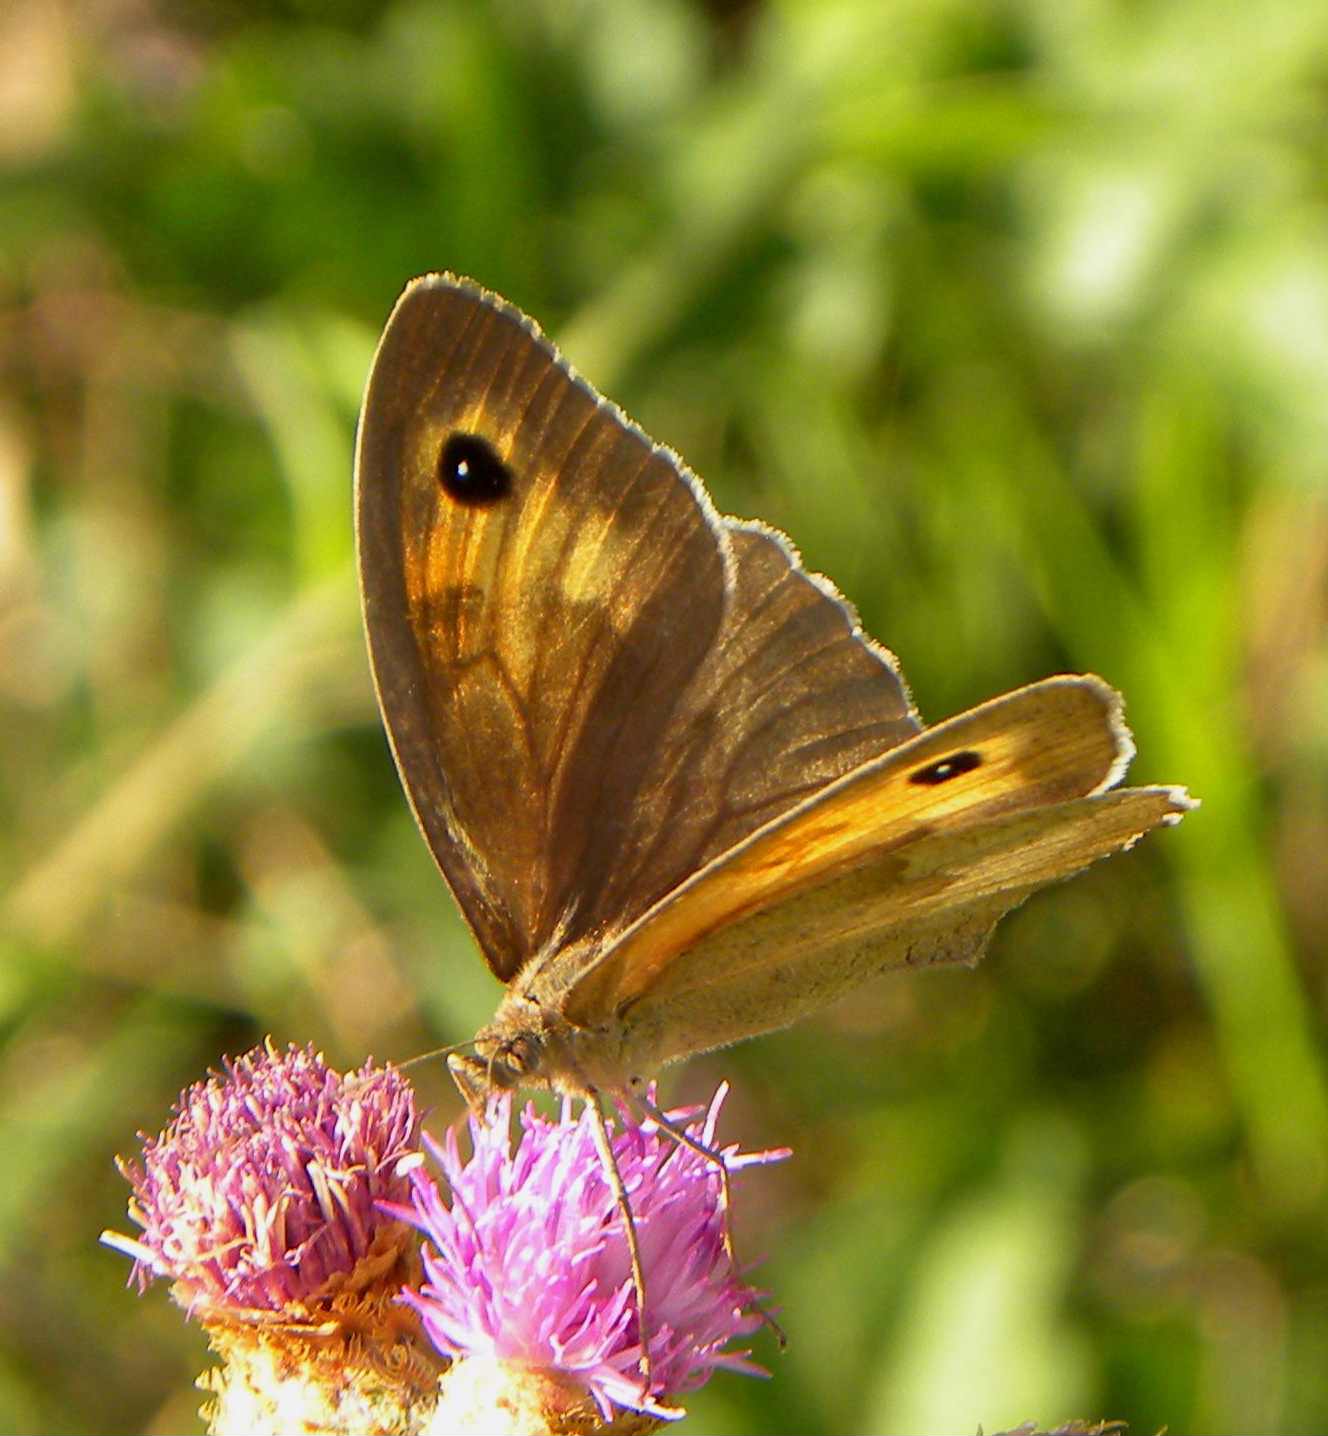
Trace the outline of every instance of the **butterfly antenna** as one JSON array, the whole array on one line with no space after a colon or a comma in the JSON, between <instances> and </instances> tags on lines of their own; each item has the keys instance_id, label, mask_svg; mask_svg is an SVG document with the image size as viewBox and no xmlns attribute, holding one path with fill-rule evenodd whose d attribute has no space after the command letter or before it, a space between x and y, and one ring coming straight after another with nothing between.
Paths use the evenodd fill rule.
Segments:
<instances>
[{"instance_id":1,"label":"butterfly antenna","mask_svg":"<svg viewBox=\"0 0 1328 1436\"><path fill-rule=\"evenodd\" d=\"M400 1071L405 1071L431 1061L441 1058L445 1058L453 1053L474 1047L474 1038L470 1040L451 1045L430 1050L393 1065Z\"/></svg>"}]
</instances>

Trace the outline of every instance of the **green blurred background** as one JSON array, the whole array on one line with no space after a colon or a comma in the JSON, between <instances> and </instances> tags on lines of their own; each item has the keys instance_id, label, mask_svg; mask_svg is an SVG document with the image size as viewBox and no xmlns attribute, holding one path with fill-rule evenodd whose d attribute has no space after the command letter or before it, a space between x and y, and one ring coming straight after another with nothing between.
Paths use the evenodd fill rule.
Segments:
<instances>
[{"instance_id":1,"label":"green blurred background","mask_svg":"<svg viewBox=\"0 0 1328 1436\"><path fill-rule=\"evenodd\" d=\"M726 1130L749 1145L791 1143L791 1164L747 1179L739 1236L782 1308L790 1349L756 1338L771 1383L722 1376L691 1402L694 1431L954 1431L1105 1414L1146 1433L1328 1430L1328 1121L1322 1044L1328 985L1328 9L1299 0L819 0L414 0L380 7L351 0L5 0L0 12L0 786L3 799L0 1102L0 1430L196 1431L203 1342L157 1288L140 1301L97 1232L127 1223L112 1156L164 1122L177 1089L263 1036L318 1042L337 1065L412 1054L471 1034L497 998L407 813L382 738L365 664L351 561L350 463L356 407L375 337L404 281L434 267L470 273L537 316L584 373L696 466L725 510L776 522L859 604L865 625L898 653L928 719L1057 670L1096 670L1124 689L1140 749L1134 778L1188 783L1205 804L1180 827L1034 901L1004 924L982 969L892 979L821 1020L671 1073L667 1096L696 1100L723 1074L736 1083ZM459 1106L436 1066L419 1078L440 1126Z\"/></svg>"}]
</instances>

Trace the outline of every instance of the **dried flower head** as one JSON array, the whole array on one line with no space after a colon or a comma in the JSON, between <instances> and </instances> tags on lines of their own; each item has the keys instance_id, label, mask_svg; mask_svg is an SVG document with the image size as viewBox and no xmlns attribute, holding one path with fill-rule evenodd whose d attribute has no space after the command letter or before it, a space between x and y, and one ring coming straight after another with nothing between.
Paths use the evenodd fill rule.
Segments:
<instances>
[{"instance_id":1,"label":"dried flower head","mask_svg":"<svg viewBox=\"0 0 1328 1436\"><path fill-rule=\"evenodd\" d=\"M156 1139L144 1139L142 1161L119 1163L133 1190L128 1213L143 1230L138 1239L107 1232L103 1240L134 1258L140 1290L159 1276L173 1280L175 1297L191 1314L286 1313L345 1281L375 1248L375 1240L390 1226L378 1202L405 1199L410 1187L402 1162L418 1148L418 1118L411 1088L395 1070L366 1067L343 1077L310 1047L291 1046L283 1052L269 1044L225 1064L224 1073L190 1087L177 1102L173 1121Z\"/></svg>"},{"instance_id":2,"label":"dried flower head","mask_svg":"<svg viewBox=\"0 0 1328 1436\"><path fill-rule=\"evenodd\" d=\"M472 1156L463 1162L453 1130L442 1145L427 1141L451 1189L448 1203L423 1171L412 1172L413 1208L388 1207L426 1233L424 1284L405 1294L437 1348L449 1357L504 1361L572 1378L588 1391L606 1421L616 1407L666 1418L680 1413L662 1403L661 1397L697 1388L719 1367L764 1375L742 1352L728 1351L729 1341L751 1334L763 1320L754 1308L761 1294L743 1282L725 1250L722 1181L716 1162L680 1143L653 1120L635 1121L624 1111L611 1147L632 1207L645 1277L652 1389L642 1390L640 1320L622 1218L597 1150L588 1108L575 1118L567 1101L557 1122L544 1119L529 1104L520 1115L520 1136L513 1148L510 1131L511 1100L507 1093L492 1098L486 1121L471 1118ZM726 1090L722 1085L709 1105L666 1114L733 1171L781 1159L787 1152L738 1153L736 1146L714 1148L715 1127Z\"/></svg>"}]
</instances>

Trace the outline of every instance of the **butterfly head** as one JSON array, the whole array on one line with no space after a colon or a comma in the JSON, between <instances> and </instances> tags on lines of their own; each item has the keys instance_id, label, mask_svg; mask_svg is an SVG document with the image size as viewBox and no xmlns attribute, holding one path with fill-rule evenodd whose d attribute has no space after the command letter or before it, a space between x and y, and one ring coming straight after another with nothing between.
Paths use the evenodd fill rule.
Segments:
<instances>
[{"instance_id":1,"label":"butterfly head","mask_svg":"<svg viewBox=\"0 0 1328 1436\"><path fill-rule=\"evenodd\" d=\"M541 1069L542 1048L538 1036L532 1033L496 1034L486 1031L477 1035L474 1053L453 1053L448 1059L448 1067L455 1082L473 1111L482 1112L489 1094L523 1087L543 1085Z\"/></svg>"},{"instance_id":2,"label":"butterfly head","mask_svg":"<svg viewBox=\"0 0 1328 1436\"><path fill-rule=\"evenodd\" d=\"M477 1032L469 1051L453 1053L448 1059L449 1070L472 1110L482 1111L489 1094L520 1088L541 1088L554 1085L557 1074L566 1066L566 1026L551 1009L519 992L509 991L491 1022Z\"/></svg>"},{"instance_id":3,"label":"butterfly head","mask_svg":"<svg viewBox=\"0 0 1328 1436\"><path fill-rule=\"evenodd\" d=\"M489 1094L518 1088L551 1089L567 1096L583 1097L596 1090L619 1091L627 1081L618 1059L621 1055L602 1028L574 1026L555 1007L517 989L508 991L491 1022L478 1032L466 1052L454 1052L447 1058L451 1075L472 1110L483 1113Z\"/></svg>"}]
</instances>

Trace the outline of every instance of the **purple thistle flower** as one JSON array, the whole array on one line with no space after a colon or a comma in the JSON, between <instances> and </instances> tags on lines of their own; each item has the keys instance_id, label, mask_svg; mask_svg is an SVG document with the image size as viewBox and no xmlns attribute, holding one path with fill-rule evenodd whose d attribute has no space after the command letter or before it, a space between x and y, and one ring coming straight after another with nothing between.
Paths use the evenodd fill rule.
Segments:
<instances>
[{"instance_id":1,"label":"purple thistle flower","mask_svg":"<svg viewBox=\"0 0 1328 1436\"><path fill-rule=\"evenodd\" d=\"M510 1132L511 1094L493 1096L486 1120L470 1120L473 1155L463 1162L453 1129L441 1145L425 1139L451 1190L450 1206L424 1171L412 1171L413 1208L386 1208L426 1233L423 1286L403 1293L439 1350L452 1358L487 1357L565 1373L584 1386L607 1421L615 1405L665 1418L682 1414L660 1403L658 1396L697 1388L719 1367L766 1375L727 1343L757 1330L762 1318L753 1308L762 1294L744 1283L725 1252L721 1178L714 1162L681 1144L652 1120L635 1123L625 1111L611 1146L634 1213L645 1279L652 1390L642 1391L639 1317L624 1226L596 1147L588 1109L575 1119L566 1100L558 1122L543 1118L528 1104L520 1116L521 1134L513 1151ZM715 1126L727 1089L723 1084L707 1108L679 1109L668 1116L713 1152ZM717 1151L729 1171L782 1159L787 1151L739 1154L735 1144Z\"/></svg>"},{"instance_id":2,"label":"purple thistle flower","mask_svg":"<svg viewBox=\"0 0 1328 1436\"><path fill-rule=\"evenodd\" d=\"M102 1239L133 1258L140 1291L158 1276L173 1279L175 1296L191 1314L284 1313L339 1286L372 1251L377 1266L392 1266L391 1255L409 1246L400 1228L395 1239L378 1203L407 1197L410 1185L402 1161L418 1151L418 1121L412 1089L395 1070L364 1068L343 1078L310 1046L279 1051L270 1043L226 1064L224 1072L183 1092L170 1125L155 1139L144 1138L142 1161L118 1164L134 1190L128 1214L143 1229L140 1239L107 1232Z\"/></svg>"}]
</instances>

